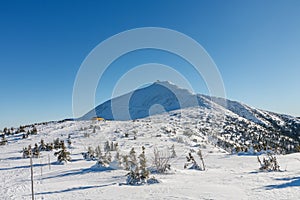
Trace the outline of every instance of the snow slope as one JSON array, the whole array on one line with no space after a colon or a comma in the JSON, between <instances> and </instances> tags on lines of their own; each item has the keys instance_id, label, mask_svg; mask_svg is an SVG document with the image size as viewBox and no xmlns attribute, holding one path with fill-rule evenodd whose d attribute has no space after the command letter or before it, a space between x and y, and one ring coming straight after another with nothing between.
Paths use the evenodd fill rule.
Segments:
<instances>
[{"instance_id":1,"label":"snow slope","mask_svg":"<svg viewBox=\"0 0 300 200\"><path fill-rule=\"evenodd\" d=\"M227 121L217 110L223 107L219 107L213 112L208 108L204 108L200 111L193 107L186 108L133 121L77 121L55 122L37 125L38 135L31 135L26 139L21 139L22 133L8 136L8 144L0 147L0 193L1 199L30 199L30 176L29 159L22 159L20 151L23 147L37 143L42 139L49 143L58 137L66 140L69 134L72 139L72 146L68 149L71 153L72 161L64 165L58 165L52 152L42 152L41 157L34 159L34 187L36 199L181 199L286 199L300 199L300 164L299 153L277 156L282 172L264 172L258 171L259 166L256 156L250 155L239 156L230 154L221 148L217 147L212 136L221 131L223 126ZM147 160L150 167L153 148L157 147L161 151L168 152L173 143L178 157L171 159L172 171L167 174L153 174L161 183L151 185L135 186L122 185L126 179L125 175L128 171L120 170L104 170L94 167L96 161L87 161L83 159L81 153L87 150L88 146L96 147L99 143L103 147L105 140L115 141L119 143L121 154L127 154L133 146L139 154L141 150L141 146L145 146ZM206 171L187 170L183 168L186 154L192 150L196 150L201 147L206 165ZM243 121L247 120L231 112L227 111L233 119ZM251 126L258 126L253 122L245 121ZM125 132L129 134L128 138L124 137ZM50 157L50 167L47 161Z\"/></svg>"},{"instance_id":2,"label":"snow slope","mask_svg":"<svg viewBox=\"0 0 300 200\"><path fill-rule=\"evenodd\" d=\"M300 144L300 121L298 118L253 108L245 104L239 102L228 100L223 98L211 97L206 95L194 94L187 90L179 87L167 81L158 81L147 87L141 88L119 97L115 98L100 105L82 117L81 120L89 120L96 116L111 120L120 120L141 119L156 114L188 108L193 108L194 112L197 110L199 117L205 121L202 123L209 123L219 131L214 131L218 136L218 143L223 143L222 148L234 148L237 146L247 150L252 145L259 149L274 148L278 147L280 152L285 153L297 152ZM213 116L208 119L202 117L209 113Z\"/></svg>"},{"instance_id":3,"label":"snow slope","mask_svg":"<svg viewBox=\"0 0 300 200\"><path fill-rule=\"evenodd\" d=\"M82 119L88 120L96 116L100 116L106 119L111 120L126 120L143 118L149 116L149 111L153 105L161 105L163 108L163 110L158 110L154 113L157 114L182 108L190 107L198 105L197 97L187 90L179 88L169 82L165 81L166 82L156 82L151 85L147 87L136 90L121 96L105 102L97 107L93 110L88 113L81 118Z\"/></svg>"},{"instance_id":4,"label":"snow slope","mask_svg":"<svg viewBox=\"0 0 300 200\"><path fill-rule=\"evenodd\" d=\"M198 94L194 94L187 90L179 87L167 81L158 81L147 87L135 90L129 93L105 102L89 112L80 119L85 120L89 120L95 116L102 117L109 120L123 120L138 119L150 116L152 114L157 114L189 107L199 107L203 109L206 108L210 110L222 112L225 114L233 113L245 119L260 125L271 127L288 131L291 130L296 135L300 135L300 122L299 118L286 115L282 115L253 108L245 104L235 101L227 100L227 99ZM154 112L151 113L151 108L154 108Z\"/></svg>"}]
</instances>

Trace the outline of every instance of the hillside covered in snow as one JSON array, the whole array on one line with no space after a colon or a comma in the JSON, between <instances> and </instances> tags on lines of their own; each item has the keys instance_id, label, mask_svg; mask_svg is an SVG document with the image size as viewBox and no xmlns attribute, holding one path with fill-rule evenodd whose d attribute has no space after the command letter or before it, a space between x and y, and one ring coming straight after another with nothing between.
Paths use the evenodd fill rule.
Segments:
<instances>
[{"instance_id":1,"label":"hillside covered in snow","mask_svg":"<svg viewBox=\"0 0 300 200\"><path fill-rule=\"evenodd\" d=\"M300 184L299 173L300 167L299 153L284 155L276 155L281 170L276 172L259 170L260 165L257 161L257 154L261 159L265 156L263 151L255 154L233 154L218 146L219 139L223 137L222 141L226 141L226 135L214 135L218 132L223 130L216 121L219 116L215 113L204 112L200 113L193 108L186 108L179 111L174 111L132 121L66 121L37 124L10 130L10 134L6 136L7 144L0 146L0 194L2 199L31 199L30 170L30 158L24 158L22 151L30 145L40 147L39 155L33 159L34 185L34 194L36 199L196 199L298 199L300 195ZM149 177L154 177L159 182L154 184L132 185L126 184L128 171L123 160L119 163L117 156L124 158L131 153L133 147L136 153L136 159L140 159L140 155L145 152L147 169L151 172ZM60 163L54 155L61 148L55 146L50 150L41 149L43 143L52 146L58 138L65 143L66 149L70 154L70 161ZM158 149L163 157L169 157L170 169L161 174L154 171L154 149ZM201 148L205 169L198 170L183 167L187 161L186 157L190 152L202 169L201 161L196 153ZM237 128L234 124L243 122L250 127L257 127L255 123L246 121L237 115L231 114L232 119L240 120L227 125L228 130ZM84 157L92 148L95 152L98 146L102 152L100 158ZM99 159L103 161L103 157L112 160L105 165L99 164ZM107 143L118 144L116 148L108 149ZM227 119L220 118L220 123L225 123Z\"/></svg>"},{"instance_id":2,"label":"hillside covered in snow","mask_svg":"<svg viewBox=\"0 0 300 200\"><path fill-rule=\"evenodd\" d=\"M167 82L157 82L147 87L142 88L102 104L96 108L96 115L91 111L79 120L66 120L33 124L16 128L5 128L1 134L0 149L0 194L2 199L31 199L31 172L30 157L32 157L34 199L300 199L300 183L299 134L300 120L295 117L278 114L253 108L238 102L192 93ZM119 114L113 115L112 101ZM102 117L107 120L91 120L94 116ZM130 105L129 110L126 114L126 105Z\"/></svg>"},{"instance_id":3,"label":"hillside covered in snow","mask_svg":"<svg viewBox=\"0 0 300 200\"><path fill-rule=\"evenodd\" d=\"M194 112L197 112L197 119L203 123L208 123L213 130L209 130L209 133L222 140L218 143L223 143L222 147L228 149L239 145L239 149L246 150L251 146L259 150L264 149L275 148L282 153L288 153L300 151L299 147L300 143L300 122L299 118L258 109L256 109L242 103L221 98L198 94L194 94L187 90L179 87L167 81L157 81L151 85L131 92L103 103L82 117L81 120L89 120L96 116L109 120L131 120L144 118L154 114L159 114L171 111L174 111L186 108L193 108Z\"/></svg>"}]
</instances>

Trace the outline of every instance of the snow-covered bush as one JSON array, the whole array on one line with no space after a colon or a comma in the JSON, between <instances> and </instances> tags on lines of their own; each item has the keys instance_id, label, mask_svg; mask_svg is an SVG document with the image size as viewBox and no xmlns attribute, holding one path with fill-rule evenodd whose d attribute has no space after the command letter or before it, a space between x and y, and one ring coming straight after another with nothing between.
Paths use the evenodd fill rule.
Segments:
<instances>
[{"instance_id":1,"label":"snow-covered bush","mask_svg":"<svg viewBox=\"0 0 300 200\"><path fill-rule=\"evenodd\" d=\"M57 156L57 160L59 163L71 161L70 152L68 152L63 142L61 143L62 145L61 150L58 151L53 154L56 156Z\"/></svg>"},{"instance_id":2,"label":"snow-covered bush","mask_svg":"<svg viewBox=\"0 0 300 200\"><path fill-rule=\"evenodd\" d=\"M184 166L184 169L190 169L201 170L200 166L198 165L196 161L192 155L192 153L189 153L187 157L186 156L187 161Z\"/></svg>"},{"instance_id":3,"label":"snow-covered bush","mask_svg":"<svg viewBox=\"0 0 300 200\"><path fill-rule=\"evenodd\" d=\"M82 153L84 159L89 161L92 160L96 160L95 152L93 148L89 146L87 152Z\"/></svg>"},{"instance_id":4,"label":"snow-covered bush","mask_svg":"<svg viewBox=\"0 0 300 200\"><path fill-rule=\"evenodd\" d=\"M165 153L160 151L156 148L154 148L153 155L154 155L152 159L153 161L153 165L154 169L153 171L157 173L166 173L169 169L170 171L171 166L169 162L170 161L170 157L168 152Z\"/></svg>"},{"instance_id":5,"label":"snow-covered bush","mask_svg":"<svg viewBox=\"0 0 300 200\"><path fill-rule=\"evenodd\" d=\"M27 147L23 148L22 154L22 158L29 158L31 155L31 150L32 152L31 147L31 145L29 145L27 149Z\"/></svg>"},{"instance_id":6,"label":"snow-covered bush","mask_svg":"<svg viewBox=\"0 0 300 200\"><path fill-rule=\"evenodd\" d=\"M30 158L32 155L32 158L39 158L40 154L40 148L37 144L36 142L33 149L30 144L29 146L28 144L28 147L23 148L22 153L22 158Z\"/></svg>"},{"instance_id":7,"label":"snow-covered bush","mask_svg":"<svg viewBox=\"0 0 300 200\"><path fill-rule=\"evenodd\" d=\"M265 156L263 159L263 161L260 160L259 156L257 156L258 161L260 165L260 168L258 169L265 171L280 171L280 167L277 160L275 156L274 156L270 153L268 153L266 158Z\"/></svg>"},{"instance_id":8,"label":"snow-covered bush","mask_svg":"<svg viewBox=\"0 0 300 200\"><path fill-rule=\"evenodd\" d=\"M47 149L47 147L43 139L41 139L39 149L39 151L46 151Z\"/></svg>"},{"instance_id":9,"label":"snow-covered bush","mask_svg":"<svg viewBox=\"0 0 300 200\"><path fill-rule=\"evenodd\" d=\"M112 151L116 151L118 148L118 143L116 142L117 143L106 141L104 145L104 150L105 152Z\"/></svg>"},{"instance_id":10,"label":"snow-covered bush","mask_svg":"<svg viewBox=\"0 0 300 200\"><path fill-rule=\"evenodd\" d=\"M38 146L39 151L52 151L54 147L53 143L45 143L43 139L41 139L39 147Z\"/></svg>"},{"instance_id":11,"label":"snow-covered bush","mask_svg":"<svg viewBox=\"0 0 300 200\"><path fill-rule=\"evenodd\" d=\"M198 155L200 160L202 164L202 167L199 166L194 157L193 157L191 152L189 153L187 157L186 156L187 161L184 166L185 169L191 169L200 170L204 171L205 169L205 165L204 160L201 149L200 148L197 152L197 156Z\"/></svg>"},{"instance_id":12,"label":"snow-covered bush","mask_svg":"<svg viewBox=\"0 0 300 200\"><path fill-rule=\"evenodd\" d=\"M106 169L109 165L111 161L111 157L110 159L107 158L108 154L106 152L103 156L102 153L98 158L96 165L103 167L106 167Z\"/></svg>"},{"instance_id":13,"label":"snow-covered bush","mask_svg":"<svg viewBox=\"0 0 300 200\"><path fill-rule=\"evenodd\" d=\"M105 157L100 157L102 158L99 158L96 164L97 165L103 167L108 167L109 165L109 163Z\"/></svg>"},{"instance_id":14,"label":"snow-covered bush","mask_svg":"<svg viewBox=\"0 0 300 200\"><path fill-rule=\"evenodd\" d=\"M33 158L39 158L40 153L39 148L36 142L35 145L33 149L32 150L32 154Z\"/></svg>"},{"instance_id":15,"label":"snow-covered bush","mask_svg":"<svg viewBox=\"0 0 300 200\"><path fill-rule=\"evenodd\" d=\"M54 149L58 149L62 148L63 144L64 146L64 141L63 141L58 138L53 141L54 147Z\"/></svg>"}]
</instances>

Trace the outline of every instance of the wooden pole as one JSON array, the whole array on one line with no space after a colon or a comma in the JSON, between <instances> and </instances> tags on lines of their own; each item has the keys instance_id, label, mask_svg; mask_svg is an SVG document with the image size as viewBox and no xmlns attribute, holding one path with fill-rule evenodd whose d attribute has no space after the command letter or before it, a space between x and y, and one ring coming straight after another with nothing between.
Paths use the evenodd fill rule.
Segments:
<instances>
[{"instance_id":1,"label":"wooden pole","mask_svg":"<svg viewBox=\"0 0 300 200\"><path fill-rule=\"evenodd\" d=\"M31 173L31 188L32 196L32 200L34 200L34 194L33 179L33 167L32 156L32 152L30 158Z\"/></svg>"}]
</instances>

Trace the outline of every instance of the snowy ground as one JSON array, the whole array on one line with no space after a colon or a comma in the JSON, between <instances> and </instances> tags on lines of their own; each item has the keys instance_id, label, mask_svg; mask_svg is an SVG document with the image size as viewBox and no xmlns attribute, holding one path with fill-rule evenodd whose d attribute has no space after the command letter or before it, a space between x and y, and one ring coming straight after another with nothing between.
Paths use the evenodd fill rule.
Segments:
<instances>
[{"instance_id":1,"label":"snowy ground","mask_svg":"<svg viewBox=\"0 0 300 200\"><path fill-rule=\"evenodd\" d=\"M72 162L62 165L58 165L52 152L42 152L41 157L34 159L34 187L36 199L174 199L300 199L300 154L281 155L277 156L282 172L262 172L258 170L259 166L256 156L246 156L231 155L209 143L207 136L199 134L188 137L183 134L186 127L192 127L192 121L187 120L171 124L167 115L161 115L135 122L130 121L122 122L115 121L99 122L86 121L80 122L51 123L47 125L41 125L37 126L39 134L25 139L20 139L21 135L8 136L9 145L0 146L0 193L1 199L31 199L30 170L29 159L22 159L20 151L29 144L33 145L43 139L47 142L51 142L58 137L65 140L70 133L73 143L69 151L71 152ZM174 144L178 157L171 160L172 170L169 174L153 174L161 183L151 185L135 186L122 185L126 179L124 170L109 170L103 171L93 167L97 161L87 161L83 159L81 153L87 150L88 146L96 147L99 143L103 147L105 140L118 141L122 155L128 152L134 146L139 155L141 146L146 146L146 153L149 166L151 162L153 146L165 152ZM191 149L197 150L196 144L200 144L206 165L206 171L187 170L183 168L185 157ZM124 139L124 133L129 133L129 137ZM168 129L177 131L176 133L168 131ZM135 132L137 139L133 140ZM93 134L93 127L97 128ZM48 161L50 157L50 167Z\"/></svg>"}]
</instances>

